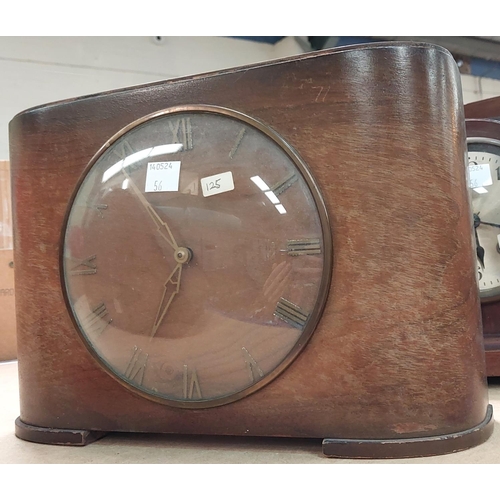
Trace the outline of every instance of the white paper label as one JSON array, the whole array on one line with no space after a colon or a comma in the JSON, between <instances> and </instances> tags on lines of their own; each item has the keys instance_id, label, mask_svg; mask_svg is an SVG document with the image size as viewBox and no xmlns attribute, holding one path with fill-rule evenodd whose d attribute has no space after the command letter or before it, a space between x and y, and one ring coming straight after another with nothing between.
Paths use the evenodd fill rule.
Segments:
<instances>
[{"instance_id":1,"label":"white paper label","mask_svg":"<svg viewBox=\"0 0 500 500\"><path fill-rule=\"evenodd\" d=\"M218 194L229 191L234 190L234 184L231 170L223 173L203 178L200 180L202 188L203 196L206 197Z\"/></svg>"},{"instance_id":2,"label":"white paper label","mask_svg":"<svg viewBox=\"0 0 500 500\"><path fill-rule=\"evenodd\" d=\"M175 191L179 191L179 182L181 161L172 161L170 162L152 162L148 163L147 167L145 192L154 192Z\"/></svg>"},{"instance_id":3,"label":"white paper label","mask_svg":"<svg viewBox=\"0 0 500 500\"><path fill-rule=\"evenodd\" d=\"M489 164L480 164L476 165L472 163L469 167L469 187L475 188L492 185L493 183Z\"/></svg>"}]
</instances>

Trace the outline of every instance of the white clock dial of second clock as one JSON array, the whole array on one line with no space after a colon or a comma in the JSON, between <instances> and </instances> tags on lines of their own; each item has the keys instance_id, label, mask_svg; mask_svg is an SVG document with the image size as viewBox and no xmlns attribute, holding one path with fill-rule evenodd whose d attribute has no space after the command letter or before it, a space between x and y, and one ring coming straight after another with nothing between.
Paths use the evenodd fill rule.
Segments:
<instances>
[{"instance_id":1,"label":"white clock dial of second clock","mask_svg":"<svg viewBox=\"0 0 500 500\"><path fill-rule=\"evenodd\" d=\"M481 174L481 185L471 184L471 197L474 222L474 238L476 243L478 280L481 299L490 299L500 296L500 249L499 245L500 227L500 143L496 144L476 141L468 144L468 157L469 169L476 167L484 170L486 165L489 166L489 172L479 172L478 179ZM473 181L474 172L470 172L470 176Z\"/></svg>"}]
</instances>

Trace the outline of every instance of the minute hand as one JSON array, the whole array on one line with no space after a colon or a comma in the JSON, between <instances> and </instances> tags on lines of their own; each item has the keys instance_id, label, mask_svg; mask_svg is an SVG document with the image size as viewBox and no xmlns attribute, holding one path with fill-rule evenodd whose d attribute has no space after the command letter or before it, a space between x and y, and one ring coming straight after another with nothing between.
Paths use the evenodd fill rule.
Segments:
<instances>
[{"instance_id":1,"label":"minute hand","mask_svg":"<svg viewBox=\"0 0 500 500\"><path fill-rule=\"evenodd\" d=\"M481 224L482 224L495 227L500 228L500 224L493 223L487 222L481 220L480 223Z\"/></svg>"},{"instance_id":2,"label":"minute hand","mask_svg":"<svg viewBox=\"0 0 500 500\"><path fill-rule=\"evenodd\" d=\"M147 200L143 194L137 187L130 177L127 172L123 171L123 172L134 192L140 201L147 211L149 215L153 221L155 223L160 234L175 251L179 248L168 226L161 218L151 205Z\"/></svg>"}]
</instances>

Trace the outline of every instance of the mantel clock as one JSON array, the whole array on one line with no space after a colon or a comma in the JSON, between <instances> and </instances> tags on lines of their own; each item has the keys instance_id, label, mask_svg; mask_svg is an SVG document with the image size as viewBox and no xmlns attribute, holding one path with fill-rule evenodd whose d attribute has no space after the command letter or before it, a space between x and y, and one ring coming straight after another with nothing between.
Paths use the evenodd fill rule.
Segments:
<instances>
[{"instance_id":1,"label":"mantel clock","mask_svg":"<svg viewBox=\"0 0 500 500\"><path fill-rule=\"evenodd\" d=\"M16 435L26 440L62 444L85 444L109 431L322 438L325 455L348 457L395 457L447 453L482 443L491 433L493 420L487 398L479 300L477 296L469 201L464 168L466 142L458 73L452 56L440 47L411 43L380 43L317 52L275 61L112 91L37 107L18 114L9 125L15 225L15 249L21 414L16 423Z\"/></svg>"}]
</instances>

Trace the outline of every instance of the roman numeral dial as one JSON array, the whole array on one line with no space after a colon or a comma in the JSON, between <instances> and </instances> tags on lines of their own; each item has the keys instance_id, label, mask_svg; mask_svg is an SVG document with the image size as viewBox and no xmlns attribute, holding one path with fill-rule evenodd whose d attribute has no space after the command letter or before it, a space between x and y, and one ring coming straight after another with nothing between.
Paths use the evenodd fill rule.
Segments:
<instances>
[{"instance_id":1,"label":"roman numeral dial","mask_svg":"<svg viewBox=\"0 0 500 500\"><path fill-rule=\"evenodd\" d=\"M134 345L134 349L132 355L128 363L124 374L127 379L140 385L143 383L145 373L149 355L148 353L144 353L142 349L141 349Z\"/></svg>"},{"instance_id":2,"label":"roman numeral dial","mask_svg":"<svg viewBox=\"0 0 500 500\"><path fill-rule=\"evenodd\" d=\"M308 255L312 255L321 254L321 243L319 238L313 238L309 239L288 240L287 245L287 251L288 255L293 256Z\"/></svg>"},{"instance_id":3,"label":"roman numeral dial","mask_svg":"<svg viewBox=\"0 0 500 500\"><path fill-rule=\"evenodd\" d=\"M202 395L199 381L196 369L190 369L187 365L183 365L183 397L186 399L202 399Z\"/></svg>"},{"instance_id":4,"label":"roman numeral dial","mask_svg":"<svg viewBox=\"0 0 500 500\"><path fill-rule=\"evenodd\" d=\"M150 110L151 115L141 115L141 106L129 108L135 121L127 124L115 117L104 129L112 131L110 137L100 137L96 144L106 144L92 158L72 196L61 251L65 301L74 317L72 323L101 368L136 397L179 409L179 419L204 420L204 409L232 404L249 396L285 372L315 331L330 288L332 241L325 205L305 161L294 149L305 142L295 139L290 125L262 108L257 119L222 106L178 103L168 91ZM272 123L290 132L286 138L272 128ZM240 102L245 113L253 109Z\"/></svg>"},{"instance_id":5,"label":"roman numeral dial","mask_svg":"<svg viewBox=\"0 0 500 500\"><path fill-rule=\"evenodd\" d=\"M193 150L193 138L191 124L191 118L182 118L169 122L169 129L171 134L170 138L174 144L177 143L181 143L183 146L183 151Z\"/></svg>"},{"instance_id":6,"label":"roman numeral dial","mask_svg":"<svg viewBox=\"0 0 500 500\"><path fill-rule=\"evenodd\" d=\"M308 321L309 315L298 306L284 298L280 298L280 300L278 301L274 315L282 320L287 323L299 329L303 329L307 321Z\"/></svg>"},{"instance_id":7,"label":"roman numeral dial","mask_svg":"<svg viewBox=\"0 0 500 500\"><path fill-rule=\"evenodd\" d=\"M242 128L239 133L233 146L229 154L229 158L233 159L241 143L246 132L246 128Z\"/></svg>"},{"instance_id":8,"label":"roman numeral dial","mask_svg":"<svg viewBox=\"0 0 500 500\"><path fill-rule=\"evenodd\" d=\"M100 336L113 321L109 316L108 311L103 301L93 308L91 313L87 314L82 321L82 326L85 332L89 335L96 335Z\"/></svg>"},{"instance_id":9,"label":"roman numeral dial","mask_svg":"<svg viewBox=\"0 0 500 500\"><path fill-rule=\"evenodd\" d=\"M255 382L255 380L264 377L264 372L260 367L257 362L250 353L244 346L242 349L244 359L248 372L250 382Z\"/></svg>"},{"instance_id":10,"label":"roman numeral dial","mask_svg":"<svg viewBox=\"0 0 500 500\"><path fill-rule=\"evenodd\" d=\"M273 186L272 185L271 190L277 197L291 187L294 183L298 181L298 175L295 173L289 174L286 178L281 181L280 181Z\"/></svg>"},{"instance_id":11,"label":"roman numeral dial","mask_svg":"<svg viewBox=\"0 0 500 500\"><path fill-rule=\"evenodd\" d=\"M97 255L91 255L77 264L73 266L69 273L74 276L79 275L92 275L97 273L97 266L96 261Z\"/></svg>"},{"instance_id":12,"label":"roman numeral dial","mask_svg":"<svg viewBox=\"0 0 500 500\"><path fill-rule=\"evenodd\" d=\"M127 140L120 140L112 150L112 154L116 160L124 160L129 157L133 155L135 151Z\"/></svg>"}]
</instances>

